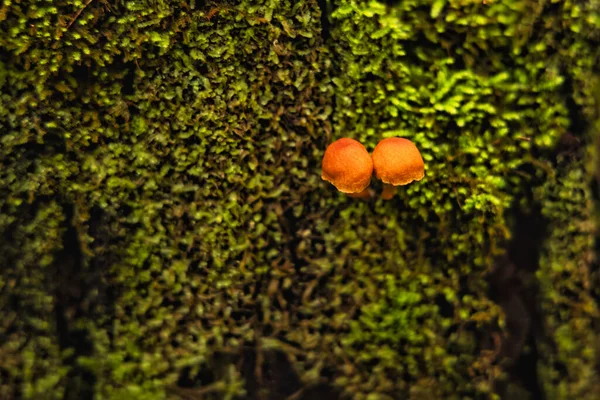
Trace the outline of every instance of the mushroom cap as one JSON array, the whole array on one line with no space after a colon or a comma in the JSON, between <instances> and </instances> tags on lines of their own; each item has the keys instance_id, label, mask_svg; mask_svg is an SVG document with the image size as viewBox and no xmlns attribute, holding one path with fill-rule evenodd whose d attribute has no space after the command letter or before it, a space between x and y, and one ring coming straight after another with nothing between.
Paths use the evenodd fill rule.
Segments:
<instances>
[{"instance_id":1,"label":"mushroom cap","mask_svg":"<svg viewBox=\"0 0 600 400\"><path fill-rule=\"evenodd\" d=\"M396 137L392 137L384 139L378 143L374 150L372 155L375 173L376 177L386 183L396 186L409 184L413 181L420 181L424 176L424 162L420 153L414 143L407 139Z\"/></svg>"},{"instance_id":2,"label":"mushroom cap","mask_svg":"<svg viewBox=\"0 0 600 400\"><path fill-rule=\"evenodd\" d=\"M328 146L323 157L322 164L322 179L331 183L341 192L346 193L358 193L363 191L370 183L373 171L373 161L370 155L364 146L359 142L350 138L341 138Z\"/></svg>"}]
</instances>

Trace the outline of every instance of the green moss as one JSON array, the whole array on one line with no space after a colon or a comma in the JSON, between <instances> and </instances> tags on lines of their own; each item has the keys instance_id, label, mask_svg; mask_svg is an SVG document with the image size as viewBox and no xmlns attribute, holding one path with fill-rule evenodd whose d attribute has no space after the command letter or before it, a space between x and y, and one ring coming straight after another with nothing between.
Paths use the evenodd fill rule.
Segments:
<instances>
[{"instance_id":1,"label":"green moss","mask_svg":"<svg viewBox=\"0 0 600 400\"><path fill-rule=\"evenodd\" d=\"M542 212L551 222L550 233L543 250L537 275L541 288L541 304L545 317L545 327L548 337L541 347L540 371L545 391L551 399L587 398L598 392L596 364L597 357L595 347L598 342L598 338L594 328L597 320L598 310L592 291L591 266L594 259L593 249L595 228L592 214L593 210L588 179L585 173L585 167L579 162L569 162L568 157L560 157L559 162L559 173L539 188L536 193L542 206ZM566 371L566 376L558 371L562 369Z\"/></svg>"},{"instance_id":2,"label":"green moss","mask_svg":"<svg viewBox=\"0 0 600 400\"><path fill-rule=\"evenodd\" d=\"M243 398L261 391L282 398L328 381L339 391L353 398L493 398L494 382L504 374L494 341L506 334L504 311L490 299L485 277L510 238L509 209L532 191L552 229L539 261L540 304L548 330L539 369L544 391L566 398L594 393L593 353L584 344L595 341L596 303L589 289L592 230L591 197L583 168L589 158L551 166L550 149L569 131L584 141L583 128L595 118L600 10L595 2L547 1L336 1L319 4L314 1L169 2L161 0L103 2L98 1L7 1L0 9L0 235L0 307L9 311L0 329L1 397L83 396L87 389L100 399L185 397L181 389L215 398ZM355 137L372 150L381 137L405 136L417 143L426 162L426 178L401 189L393 201L360 202L341 195L320 179L320 160L328 143L342 136ZM263 353L281 351L300 383L269 386L270 373L283 369ZM557 168L551 180L538 185L545 168ZM246 367L251 348L258 366ZM558 287L576 293L568 302ZM528 165L545 166L531 173ZM569 226L566 237L557 230Z\"/></svg>"},{"instance_id":3,"label":"green moss","mask_svg":"<svg viewBox=\"0 0 600 400\"><path fill-rule=\"evenodd\" d=\"M39 398L58 399L63 397L66 375L70 368L62 362L69 349L61 349L58 339L56 321L54 317L55 271L53 267L54 259L53 253L59 251L64 219L59 206L54 202L49 202L27 220L19 219L20 227L11 241L19 243L19 247L11 248L5 247L0 259L3 270L0 280L0 306L3 311L0 354L3 360L2 366L3 378L0 384L0 397L5 398ZM13 219L3 216L1 222L6 225L13 223Z\"/></svg>"}]
</instances>

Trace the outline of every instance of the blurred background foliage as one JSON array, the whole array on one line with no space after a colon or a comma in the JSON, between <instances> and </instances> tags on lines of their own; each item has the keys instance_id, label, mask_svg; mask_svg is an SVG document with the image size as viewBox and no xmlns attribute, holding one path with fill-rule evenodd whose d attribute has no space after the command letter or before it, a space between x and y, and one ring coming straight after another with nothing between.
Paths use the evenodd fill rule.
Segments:
<instances>
[{"instance_id":1,"label":"blurred background foliage","mask_svg":"<svg viewBox=\"0 0 600 400\"><path fill-rule=\"evenodd\" d=\"M600 4L598 0L407 0L400 1L314 0L202 1L198 0L4 0L0 12L0 399L250 399L600 399L598 312L600 278L595 253L599 172ZM320 161L327 144L340 137L355 137L371 151L382 137L407 136L422 150L427 177L401 189L392 201L350 199L320 179Z\"/></svg>"}]
</instances>

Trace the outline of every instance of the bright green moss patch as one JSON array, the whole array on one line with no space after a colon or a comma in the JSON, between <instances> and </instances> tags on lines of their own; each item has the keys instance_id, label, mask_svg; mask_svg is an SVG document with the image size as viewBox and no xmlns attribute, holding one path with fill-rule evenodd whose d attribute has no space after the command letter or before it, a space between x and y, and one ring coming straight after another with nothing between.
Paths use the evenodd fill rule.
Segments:
<instances>
[{"instance_id":1,"label":"bright green moss patch","mask_svg":"<svg viewBox=\"0 0 600 400\"><path fill-rule=\"evenodd\" d=\"M496 382L512 378L501 359L507 338L505 310L491 299L486 277L512 237L509 225L513 205L530 197L549 225L537 275L544 334L538 340L538 385L556 398L589 398L594 394L597 306L590 280L594 278L592 197L584 168L591 158L581 155L554 164L553 148L569 133L583 145L597 109L599 10L596 2L546 1L226 1L12 1L0 6L0 308L6 310L0 326L0 398L162 399L167 398L318 398L318 391L328 390L328 398L385 399L495 398ZM426 163L425 179L400 189L393 201L359 201L342 196L320 179L320 160L327 145L343 135L358 139L371 151L382 137L404 136L416 143ZM525 399L535 385L515 384L510 390Z\"/></svg>"}]
</instances>

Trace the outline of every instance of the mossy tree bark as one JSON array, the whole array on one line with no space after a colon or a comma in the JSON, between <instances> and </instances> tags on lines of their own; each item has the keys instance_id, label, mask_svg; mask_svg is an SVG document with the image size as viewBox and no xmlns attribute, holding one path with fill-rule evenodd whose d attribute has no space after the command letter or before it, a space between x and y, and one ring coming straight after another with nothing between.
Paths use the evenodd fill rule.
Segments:
<instances>
[{"instance_id":1,"label":"mossy tree bark","mask_svg":"<svg viewBox=\"0 0 600 400\"><path fill-rule=\"evenodd\" d=\"M160 399L165 398L336 398L377 399L540 398L556 399L593 398L599 394L597 366L599 277L595 256L597 173L600 6L597 1L485 0L323 1L12 0L0 5L0 310L0 398ZM345 196L320 179L320 160L328 143L344 135L359 140L371 151L383 137L404 136L418 145L427 166L425 179L400 188L389 202L376 195L366 201ZM533 220L541 229L529 230Z\"/></svg>"}]
</instances>

